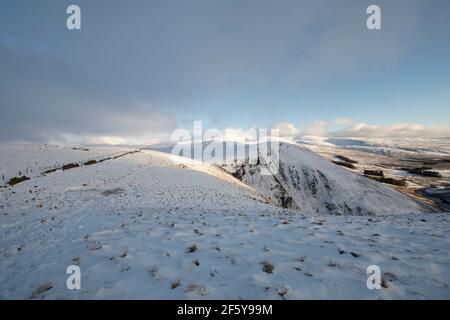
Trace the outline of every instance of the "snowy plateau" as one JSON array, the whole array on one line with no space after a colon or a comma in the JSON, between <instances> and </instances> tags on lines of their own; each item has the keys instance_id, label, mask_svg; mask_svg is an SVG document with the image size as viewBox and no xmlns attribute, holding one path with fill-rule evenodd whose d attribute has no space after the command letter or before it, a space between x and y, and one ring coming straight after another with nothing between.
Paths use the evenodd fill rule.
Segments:
<instances>
[{"instance_id":1,"label":"snowy plateau","mask_svg":"<svg viewBox=\"0 0 450 320\"><path fill-rule=\"evenodd\" d=\"M429 201L410 195L399 187L386 184L356 172L364 159L391 159L396 150L408 151L412 159L413 151L365 144L340 145L334 141L308 138L301 141L280 144L280 171L273 175L261 175L258 165L219 166L180 158L175 163L166 152L129 147L91 146L84 147L29 144L0 144L0 299L450 299L450 215ZM382 277L382 289L369 290L366 285L369 265L379 265ZM66 268L71 265L79 265L81 273L81 290L68 290ZM346 158L359 156L357 165L352 169L333 162L337 147ZM401 175L399 170L389 166L384 173ZM449 181L444 167L440 180ZM423 180L417 175L416 186Z\"/></svg>"}]
</instances>

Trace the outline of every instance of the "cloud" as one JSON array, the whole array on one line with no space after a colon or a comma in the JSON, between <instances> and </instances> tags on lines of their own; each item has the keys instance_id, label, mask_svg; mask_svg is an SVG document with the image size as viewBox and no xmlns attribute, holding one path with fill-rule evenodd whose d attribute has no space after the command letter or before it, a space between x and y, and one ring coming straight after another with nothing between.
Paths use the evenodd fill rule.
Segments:
<instances>
[{"instance_id":1,"label":"cloud","mask_svg":"<svg viewBox=\"0 0 450 320\"><path fill-rule=\"evenodd\" d=\"M304 131L303 134L307 135L318 136L325 136L330 125L329 121L319 120L317 121L307 127Z\"/></svg>"},{"instance_id":2,"label":"cloud","mask_svg":"<svg viewBox=\"0 0 450 320\"><path fill-rule=\"evenodd\" d=\"M251 112L245 109L258 96L256 104L281 105L272 102L290 98L291 92L302 93L351 78L356 74L364 76L391 66L413 50L414 45L424 39L421 28L435 19L424 19L420 15L424 7L430 7L430 12L441 11L442 2L430 4L420 0L398 1L379 1L383 11L383 31L370 33L365 26L366 8L370 1L310 1L286 0L281 3L274 0L218 1L155 1L135 0L132 5L124 1L102 0L93 1L79 0L85 22L80 32L69 32L64 25L65 4L55 1L30 2L6 0L0 2L0 140L24 140L44 142L58 138L94 141L138 141L147 137L170 133L179 124L180 119L206 117L217 119L244 118ZM288 105L252 114L257 124L265 113L284 114L292 111ZM306 130L311 134L324 134L332 123L317 122ZM289 123L280 124L281 135L298 134L297 129ZM444 27L432 29L434 34L449 24L445 16L441 20ZM239 126L240 119L222 125ZM225 107L213 107L224 102L228 101ZM336 124L351 125L342 119Z\"/></svg>"},{"instance_id":3,"label":"cloud","mask_svg":"<svg viewBox=\"0 0 450 320\"><path fill-rule=\"evenodd\" d=\"M290 137L298 135L300 133L298 129L291 123L287 122L280 122L282 123L278 123L272 126L272 129L278 129L279 131L279 136L282 137Z\"/></svg>"},{"instance_id":4,"label":"cloud","mask_svg":"<svg viewBox=\"0 0 450 320\"><path fill-rule=\"evenodd\" d=\"M333 121L336 125L347 126L351 125L355 122L351 119L347 118L339 118L341 119L336 119Z\"/></svg>"},{"instance_id":5,"label":"cloud","mask_svg":"<svg viewBox=\"0 0 450 320\"><path fill-rule=\"evenodd\" d=\"M222 138L226 141L247 142L245 141L251 140L255 140L257 137L257 129L254 127L244 130L245 129L226 127L223 131L219 131L222 133Z\"/></svg>"},{"instance_id":6,"label":"cloud","mask_svg":"<svg viewBox=\"0 0 450 320\"><path fill-rule=\"evenodd\" d=\"M347 118L342 118L329 121L319 120L314 122L301 132L302 135L307 135L329 137L344 138L450 138L450 126L440 125L430 126L414 123L400 123L388 125L375 125L357 121ZM337 125L339 128L335 129Z\"/></svg>"},{"instance_id":7,"label":"cloud","mask_svg":"<svg viewBox=\"0 0 450 320\"><path fill-rule=\"evenodd\" d=\"M156 135L157 134L147 135L134 135L130 136L124 135L116 136L118 135L96 135L74 134L59 134L50 136L46 140L46 142L52 144L57 144L80 145L78 144L87 145L133 145L146 146L163 142L166 142L170 140L170 135L166 134L162 134Z\"/></svg>"},{"instance_id":8,"label":"cloud","mask_svg":"<svg viewBox=\"0 0 450 320\"><path fill-rule=\"evenodd\" d=\"M2 101L0 108L0 140L7 141L14 140L35 142L64 141L70 142L97 141L114 143L128 141L141 141L147 137L169 132L177 127L177 118L162 108L136 99L129 95L121 93L120 89L103 81L98 81L93 77L61 59L26 50L7 47L0 44L0 69L2 70L0 78L0 94ZM99 137L117 137L115 139Z\"/></svg>"},{"instance_id":9,"label":"cloud","mask_svg":"<svg viewBox=\"0 0 450 320\"><path fill-rule=\"evenodd\" d=\"M352 125L346 128L327 133L327 136L338 137L372 138L450 138L450 126L427 126L419 124L409 123L404 123L388 125L372 125L364 123L353 123Z\"/></svg>"},{"instance_id":10,"label":"cloud","mask_svg":"<svg viewBox=\"0 0 450 320\"><path fill-rule=\"evenodd\" d=\"M326 136L333 126L337 125L338 126L350 126L354 124L354 120L347 118L341 118L330 121L324 120L317 120L308 126L306 128L303 132L303 134L315 136Z\"/></svg>"}]
</instances>

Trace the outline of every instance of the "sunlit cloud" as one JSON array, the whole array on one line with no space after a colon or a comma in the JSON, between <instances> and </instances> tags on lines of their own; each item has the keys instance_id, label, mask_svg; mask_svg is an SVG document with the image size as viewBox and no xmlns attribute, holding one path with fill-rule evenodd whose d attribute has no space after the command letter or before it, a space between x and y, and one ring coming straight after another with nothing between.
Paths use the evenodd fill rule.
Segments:
<instances>
[{"instance_id":1,"label":"sunlit cloud","mask_svg":"<svg viewBox=\"0 0 450 320\"><path fill-rule=\"evenodd\" d=\"M350 137L373 138L450 138L450 126L426 126L421 124L409 123L403 123L388 125L372 125L364 123L354 123L346 128L327 133L328 136L339 137Z\"/></svg>"},{"instance_id":2,"label":"sunlit cloud","mask_svg":"<svg viewBox=\"0 0 450 320\"><path fill-rule=\"evenodd\" d=\"M298 135L300 132L294 125L294 124L287 122L276 123L272 128L274 129L278 129L279 131L279 135L282 137L290 137Z\"/></svg>"},{"instance_id":3,"label":"sunlit cloud","mask_svg":"<svg viewBox=\"0 0 450 320\"><path fill-rule=\"evenodd\" d=\"M308 126L305 130L300 133L303 135L319 136L328 137L342 137L365 138L450 138L450 126L440 125L442 126L430 126L414 123L400 123L388 125L375 125L357 121L350 119L336 119L331 121L319 120ZM336 129L337 125L341 128Z\"/></svg>"}]
</instances>

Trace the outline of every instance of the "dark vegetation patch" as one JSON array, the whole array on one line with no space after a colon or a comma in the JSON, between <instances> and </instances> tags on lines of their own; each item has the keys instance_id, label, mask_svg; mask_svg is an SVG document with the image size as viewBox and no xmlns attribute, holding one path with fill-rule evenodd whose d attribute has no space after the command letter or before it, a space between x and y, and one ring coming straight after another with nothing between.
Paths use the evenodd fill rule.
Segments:
<instances>
[{"instance_id":1,"label":"dark vegetation patch","mask_svg":"<svg viewBox=\"0 0 450 320\"><path fill-rule=\"evenodd\" d=\"M189 253L193 253L197 251L198 249L197 245L195 244L192 245L187 248L187 252Z\"/></svg>"},{"instance_id":2,"label":"dark vegetation patch","mask_svg":"<svg viewBox=\"0 0 450 320\"><path fill-rule=\"evenodd\" d=\"M331 267L337 267L338 266L337 262L330 260L329 259L328 266Z\"/></svg>"},{"instance_id":3,"label":"dark vegetation patch","mask_svg":"<svg viewBox=\"0 0 450 320\"><path fill-rule=\"evenodd\" d=\"M181 281L178 279L174 281L173 281L171 285L171 289L174 289L180 286L181 285Z\"/></svg>"},{"instance_id":4,"label":"dark vegetation patch","mask_svg":"<svg viewBox=\"0 0 450 320\"><path fill-rule=\"evenodd\" d=\"M306 187L310 190L313 196L316 196L317 194L318 186L317 188L318 182L318 181L314 173L309 170L305 169L302 169L303 176L305 177L307 184L306 182ZM297 179L299 179L297 171L295 171L296 173ZM300 188L297 189L300 190Z\"/></svg>"},{"instance_id":5,"label":"dark vegetation patch","mask_svg":"<svg viewBox=\"0 0 450 320\"><path fill-rule=\"evenodd\" d=\"M86 152L90 150L87 148L75 147L71 149L81 151L86 151Z\"/></svg>"},{"instance_id":6,"label":"dark vegetation patch","mask_svg":"<svg viewBox=\"0 0 450 320\"><path fill-rule=\"evenodd\" d=\"M355 160L354 160L342 155L336 155L336 159L337 158L348 163L356 164L359 162Z\"/></svg>"},{"instance_id":7,"label":"dark vegetation patch","mask_svg":"<svg viewBox=\"0 0 450 320\"><path fill-rule=\"evenodd\" d=\"M288 289L284 288L279 288L278 290L277 288L277 293L280 297L284 299L284 296L288 293Z\"/></svg>"},{"instance_id":8,"label":"dark vegetation patch","mask_svg":"<svg viewBox=\"0 0 450 320\"><path fill-rule=\"evenodd\" d=\"M31 298L35 298L41 294L47 291L48 291L53 288L53 287L52 283L48 282L41 285L33 291Z\"/></svg>"},{"instance_id":9,"label":"dark vegetation patch","mask_svg":"<svg viewBox=\"0 0 450 320\"><path fill-rule=\"evenodd\" d=\"M13 186L20 183L25 181L30 180L30 178L26 176L22 176L18 177L14 177L9 180L8 185Z\"/></svg>"},{"instance_id":10,"label":"dark vegetation patch","mask_svg":"<svg viewBox=\"0 0 450 320\"><path fill-rule=\"evenodd\" d=\"M271 262L264 261L261 263L262 267L262 271L268 273L273 273L274 268L273 264L269 263Z\"/></svg>"},{"instance_id":11,"label":"dark vegetation patch","mask_svg":"<svg viewBox=\"0 0 450 320\"><path fill-rule=\"evenodd\" d=\"M114 189L109 189L102 192L100 193L105 196L113 195L122 194L126 192L124 189L120 188L116 188Z\"/></svg>"},{"instance_id":12,"label":"dark vegetation patch","mask_svg":"<svg viewBox=\"0 0 450 320\"><path fill-rule=\"evenodd\" d=\"M84 165L87 166L99 163L95 160L90 160L86 162L85 161Z\"/></svg>"},{"instance_id":13,"label":"dark vegetation patch","mask_svg":"<svg viewBox=\"0 0 450 320\"><path fill-rule=\"evenodd\" d=\"M366 175L366 177L368 177L379 182L385 183L398 186L406 186L406 180L404 179L397 179L390 177L382 177Z\"/></svg>"},{"instance_id":14,"label":"dark vegetation patch","mask_svg":"<svg viewBox=\"0 0 450 320\"><path fill-rule=\"evenodd\" d=\"M203 233L201 233L198 229L194 229L193 232L198 235L203 235Z\"/></svg>"},{"instance_id":15,"label":"dark vegetation patch","mask_svg":"<svg viewBox=\"0 0 450 320\"><path fill-rule=\"evenodd\" d=\"M396 276L392 273L388 272L385 273L384 272L381 281L381 286L386 289L390 287L389 286L390 283L398 280Z\"/></svg>"},{"instance_id":16,"label":"dark vegetation patch","mask_svg":"<svg viewBox=\"0 0 450 320\"><path fill-rule=\"evenodd\" d=\"M83 163L84 166L94 165L95 164L102 163L102 162L114 159L124 156L128 154L133 154L139 152L140 152L140 150L137 150L133 151L127 152L114 157L109 157L96 161L98 160L89 160ZM67 163L69 164L64 164L62 167L50 169L43 172L42 174L44 175L49 174L55 172L59 170L67 170L80 167L80 164L76 163ZM75 150L89 151L89 149L87 149L71 148Z\"/></svg>"},{"instance_id":17,"label":"dark vegetation patch","mask_svg":"<svg viewBox=\"0 0 450 320\"><path fill-rule=\"evenodd\" d=\"M291 208L292 206L293 198L291 196L284 194L283 193L280 197L281 205L283 208Z\"/></svg>"},{"instance_id":18,"label":"dark vegetation patch","mask_svg":"<svg viewBox=\"0 0 450 320\"><path fill-rule=\"evenodd\" d=\"M67 164L66 164L62 166L62 170L69 170L71 169L80 167L81 166L77 163L69 163Z\"/></svg>"},{"instance_id":19,"label":"dark vegetation patch","mask_svg":"<svg viewBox=\"0 0 450 320\"><path fill-rule=\"evenodd\" d=\"M60 168L53 168L55 169L50 169L43 172L43 174L48 174L58 171L56 170L60 170Z\"/></svg>"},{"instance_id":20,"label":"dark vegetation patch","mask_svg":"<svg viewBox=\"0 0 450 320\"><path fill-rule=\"evenodd\" d=\"M245 169L243 165L241 166L233 173L232 174L235 178L242 181L242 178L245 174Z\"/></svg>"},{"instance_id":21,"label":"dark vegetation patch","mask_svg":"<svg viewBox=\"0 0 450 320\"><path fill-rule=\"evenodd\" d=\"M42 175L46 175L48 174L53 173L59 170L63 170L63 171L72 169L80 167L80 163L68 163L66 164L65 164L61 167L49 169L41 173ZM114 158L109 157L96 161L98 160L92 160L86 161L83 165L87 166L92 165L103 162L109 160L114 159L125 156L125 155L132 154L140 152L140 150L136 150L128 152L127 152L114 157ZM19 171L19 176L11 178L8 182L7 185L12 186L31 179L32 178L22 175ZM75 148L71 148L74 150L89 151L89 149ZM3 188L7 186L1 186Z\"/></svg>"},{"instance_id":22,"label":"dark vegetation patch","mask_svg":"<svg viewBox=\"0 0 450 320\"><path fill-rule=\"evenodd\" d=\"M135 151L131 151L121 154L117 155L113 157L112 158L112 159L116 159L130 154L134 154L139 152L142 150L133 150Z\"/></svg>"},{"instance_id":23,"label":"dark vegetation patch","mask_svg":"<svg viewBox=\"0 0 450 320\"><path fill-rule=\"evenodd\" d=\"M431 177L435 177L439 178L443 176L439 173L440 172L430 170L433 168L429 167L417 167L415 168L401 168L401 170L406 171L409 173L424 176Z\"/></svg>"},{"instance_id":24,"label":"dark vegetation patch","mask_svg":"<svg viewBox=\"0 0 450 320\"><path fill-rule=\"evenodd\" d=\"M331 161L334 163L338 165L346 167L352 169L356 169L356 166L355 168L354 164L342 161Z\"/></svg>"},{"instance_id":25,"label":"dark vegetation patch","mask_svg":"<svg viewBox=\"0 0 450 320\"><path fill-rule=\"evenodd\" d=\"M364 174L367 175L373 176L384 177L384 174L383 170L364 170Z\"/></svg>"}]
</instances>

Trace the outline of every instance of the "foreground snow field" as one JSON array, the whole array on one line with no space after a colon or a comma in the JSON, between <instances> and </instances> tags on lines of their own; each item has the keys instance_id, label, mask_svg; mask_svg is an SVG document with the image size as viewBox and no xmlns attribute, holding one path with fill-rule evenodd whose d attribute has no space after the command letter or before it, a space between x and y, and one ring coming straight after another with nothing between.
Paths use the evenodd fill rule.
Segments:
<instances>
[{"instance_id":1,"label":"foreground snow field","mask_svg":"<svg viewBox=\"0 0 450 320\"><path fill-rule=\"evenodd\" d=\"M69 298L109 299L126 298L176 299L288 299L311 298L341 299L414 298L450 298L450 227L448 214L399 214L372 216L305 215L296 210L282 209L255 190L215 167L199 163L174 164L167 154L151 151L143 151L91 165L36 176L15 186L0 189L0 298L36 299ZM380 266L383 276L383 290L369 290L366 286L366 267L374 264ZM67 290L65 269L73 263L81 267L81 290ZM13 172L25 169L11 161L1 163L2 171ZM91 155L74 159L61 150L62 165L66 161L87 161ZM51 166L45 160L37 160L36 168ZM43 155L36 155L36 159L45 159ZM33 149L33 154L38 154L40 149Z\"/></svg>"}]
</instances>

